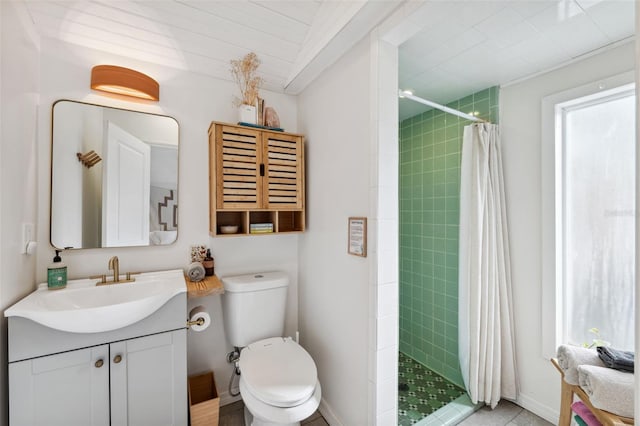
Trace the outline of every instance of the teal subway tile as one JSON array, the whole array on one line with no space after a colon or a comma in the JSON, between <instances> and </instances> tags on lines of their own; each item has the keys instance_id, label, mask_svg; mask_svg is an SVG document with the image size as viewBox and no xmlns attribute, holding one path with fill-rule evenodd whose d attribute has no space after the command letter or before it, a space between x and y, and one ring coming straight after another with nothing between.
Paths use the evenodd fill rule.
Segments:
<instances>
[{"instance_id":1,"label":"teal subway tile","mask_svg":"<svg viewBox=\"0 0 640 426\"><path fill-rule=\"evenodd\" d=\"M446 238L449 239L453 239L457 241L459 238L459 226L456 222L456 224L450 225L446 225Z\"/></svg>"},{"instance_id":2,"label":"teal subway tile","mask_svg":"<svg viewBox=\"0 0 640 426\"><path fill-rule=\"evenodd\" d=\"M446 114L442 112L438 112L434 114L433 121L433 128L436 129L443 129L446 125Z\"/></svg>"},{"instance_id":3,"label":"teal subway tile","mask_svg":"<svg viewBox=\"0 0 640 426\"><path fill-rule=\"evenodd\" d=\"M447 182L445 185L444 189L446 197L447 196L458 196L459 198L459 184L456 182Z\"/></svg>"},{"instance_id":4,"label":"teal subway tile","mask_svg":"<svg viewBox=\"0 0 640 426\"><path fill-rule=\"evenodd\" d=\"M436 169L433 173L433 182L436 183L444 183L446 174L445 167L445 157L440 157L436 160L434 160L434 164L436 161L442 165L443 166L438 169Z\"/></svg>"},{"instance_id":5,"label":"teal subway tile","mask_svg":"<svg viewBox=\"0 0 640 426\"><path fill-rule=\"evenodd\" d=\"M458 321L458 308L454 311L447 309L444 318L446 323L449 324L453 323ZM450 335L448 334L445 329L445 333L448 337Z\"/></svg>"},{"instance_id":6,"label":"teal subway tile","mask_svg":"<svg viewBox=\"0 0 640 426\"><path fill-rule=\"evenodd\" d=\"M476 104L480 101L484 100L485 98L488 102L488 100L490 96L490 89L488 88L473 94L473 100L474 104Z\"/></svg>"},{"instance_id":7,"label":"teal subway tile","mask_svg":"<svg viewBox=\"0 0 640 426\"><path fill-rule=\"evenodd\" d=\"M439 318L444 318L446 309L441 305L437 305L437 304L433 306L434 317ZM442 342L437 342L438 346L442 346L444 345L444 341L443 339ZM440 334L442 334L444 340L444 338L444 331Z\"/></svg>"},{"instance_id":8,"label":"teal subway tile","mask_svg":"<svg viewBox=\"0 0 640 426\"><path fill-rule=\"evenodd\" d=\"M444 253L439 252L435 252L434 255L434 261L435 265L446 265L446 256L448 256ZM442 267L440 272L439 270L438 278L440 279L444 279L445 277L444 267Z\"/></svg>"},{"instance_id":9,"label":"teal subway tile","mask_svg":"<svg viewBox=\"0 0 640 426\"><path fill-rule=\"evenodd\" d=\"M460 137L460 126L456 123L452 124L454 125L448 125L445 129L445 140L450 141L448 140L456 139Z\"/></svg>"},{"instance_id":10,"label":"teal subway tile","mask_svg":"<svg viewBox=\"0 0 640 426\"><path fill-rule=\"evenodd\" d=\"M444 200L444 207L446 211L451 212L457 212L459 209L459 196L453 195L448 195Z\"/></svg>"},{"instance_id":11,"label":"teal subway tile","mask_svg":"<svg viewBox=\"0 0 640 426\"><path fill-rule=\"evenodd\" d=\"M447 337L445 340L445 349L447 352L457 354L458 350L458 344L457 339L449 338ZM457 360L458 359L454 360L457 361ZM450 362L446 363L449 364L449 363Z\"/></svg>"},{"instance_id":12,"label":"teal subway tile","mask_svg":"<svg viewBox=\"0 0 640 426\"><path fill-rule=\"evenodd\" d=\"M436 344L433 349L433 355L434 359L440 363L439 368L439 372L440 370L441 372L444 367L445 359L445 353L444 349L443 349Z\"/></svg>"},{"instance_id":13,"label":"teal subway tile","mask_svg":"<svg viewBox=\"0 0 640 426\"><path fill-rule=\"evenodd\" d=\"M445 294L445 299L444 308L450 312L455 313L457 310L458 306L458 302L457 297L453 297L449 294L448 290ZM451 283L453 283L457 288L457 281L447 281ZM442 318L449 319L449 316L445 313Z\"/></svg>"},{"instance_id":14,"label":"teal subway tile","mask_svg":"<svg viewBox=\"0 0 640 426\"><path fill-rule=\"evenodd\" d=\"M455 267L447 267L446 270L445 277L446 281L451 282L456 282L457 284L458 278L458 268L457 266ZM456 298L457 300L457 296L456 294Z\"/></svg>"},{"instance_id":15,"label":"teal subway tile","mask_svg":"<svg viewBox=\"0 0 640 426\"><path fill-rule=\"evenodd\" d=\"M447 254L457 254L458 252L458 241L456 240L446 238L445 243L445 249ZM443 234L447 234L444 231L447 227L441 227L443 230Z\"/></svg>"},{"instance_id":16,"label":"teal subway tile","mask_svg":"<svg viewBox=\"0 0 640 426\"><path fill-rule=\"evenodd\" d=\"M444 324L444 331L445 335L454 338L457 336L458 330L457 322L456 320L455 324L447 323Z\"/></svg>"},{"instance_id":17,"label":"teal subway tile","mask_svg":"<svg viewBox=\"0 0 640 426\"><path fill-rule=\"evenodd\" d=\"M433 153L434 159L435 159L444 155L445 155L446 151L446 144L443 139L439 139L441 140L436 140L436 142L434 142L433 149Z\"/></svg>"},{"instance_id":18,"label":"teal subway tile","mask_svg":"<svg viewBox=\"0 0 640 426\"><path fill-rule=\"evenodd\" d=\"M474 101L474 106L475 110L479 112L481 116L487 116L490 112L490 108L491 106L488 98L478 101Z\"/></svg>"},{"instance_id":19,"label":"teal subway tile","mask_svg":"<svg viewBox=\"0 0 640 426\"><path fill-rule=\"evenodd\" d=\"M460 173L459 164L460 160L458 155L456 159L457 163L456 167L448 168L445 171L445 183L455 184L456 187L459 187L459 183L460 179L459 175ZM454 195L459 197L459 191Z\"/></svg>"},{"instance_id":20,"label":"teal subway tile","mask_svg":"<svg viewBox=\"0 0 640 426\"><path fill-rule=\"evenodd\" d=\"M459 166L459 157L457 154L458 150L454 150L453 152L447 154L444 158L444 168L447 170L455 169L454 170L458 171L457 169Z\"/></svg>"}]
</instances>

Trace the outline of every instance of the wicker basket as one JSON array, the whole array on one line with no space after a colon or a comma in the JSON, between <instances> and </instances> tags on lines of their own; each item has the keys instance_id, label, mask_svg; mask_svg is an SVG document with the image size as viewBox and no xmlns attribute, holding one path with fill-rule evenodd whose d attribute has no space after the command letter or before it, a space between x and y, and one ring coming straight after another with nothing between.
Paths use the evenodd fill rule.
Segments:
<instances>
[{"instance_id":1,"label":"wicker basket","mask_svg":"<svg viewBox=\"0 0 640 426\"><path fill-rule=\"evenodd\" d=\"M219 422L219 396L217 391L213 372L208 372L200 375L190 376L188 380L189 387L190 426L217 426Z\"/></svg>"}]
</instances>

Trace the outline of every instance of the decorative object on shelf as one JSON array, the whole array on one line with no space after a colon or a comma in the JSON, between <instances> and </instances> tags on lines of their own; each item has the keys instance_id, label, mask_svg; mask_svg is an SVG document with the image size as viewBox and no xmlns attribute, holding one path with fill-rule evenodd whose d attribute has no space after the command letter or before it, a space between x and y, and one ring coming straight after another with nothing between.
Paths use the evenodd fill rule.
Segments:
<instances>
[{"instance_id":1,"label":"decorative object on shelf","mask_svg":"<svg viewBox=\"0 0 640 426\"><path fill-rule=\"evenodd\" d=\"M202 263L198 261L193 261L187 268L187 275L190 281L194 282L198 282L203 280L206 274L205 268Z\"/></svg>"},{"instance_id":2,"label":"decorative object on shelf","mask_svg":"<svg viewBox=\"0 0 640 426\"><path fill-rule=\"evenodd\" d=\"M284 132L284 128L274 127L270 127L263 125L254 124L243 122L239 122L238 125L249 127L274 131Z\"/></svg>"},{"instance_id":3,"label":"decorative object on shelf","mask_svg":"<svg viewBox=\"0 0 640 426\"><path fill-rule=\"evenodd\" d=\"M258 119L257 108L259 97L259 90L264 82L263 78L256 75L257 70L261 62L255 53L250 52L241 59L230 61L231 65L230 71L234 80L238 85L241 94L241 98L236 98L234 105L239 106L239 121L255 124L258 124Z\"/></svg>"},{"instance_id":4,"label":"decorative object on shelf","mask_svg":"<svg viewBox=\"0 0 640 426\"><path fill-rule=\"evenodd\" d=\"M159 83L145 74L134 70L122 67L110 65L97 65L92 68L90 89L155 101L159 100Z\"/></svg>"},{"instance_id":5,"label":"decorative object on shelf","mask_svg":"<svg viewBox=\"0 0 640 426\"><path fill-rule=\"evenodd\" d=\"M77 157L80 162L89 169L102 160L102 158L94 151L92 150L84 154L80 153L77 153Z\"/></svg>"},{"instance_id":6,"label":"decorative object on shelf","mask_svg":"<svg viewBox=\"0 0 640 426\"><path fill-rule=\"evenodd\" d=\"M252 234L269 233L273 233L274 230L273 223L251 223L250 226L250 233Z\"/></svg>"},{"instance_id":7,"label":"decorative object on shelf","mask_svg":"<svg viewBox=\"0 0 640 426\"><path fill-rule=\"evenodd\" d=\"M220 232L223 234L233 234L237 233L239 228L238 225L224 225L220 226Z\"/></svg>"},{"instance_id":8,"label":"decorative object on shelf","mask_svg":"<svg viewBox=\"0 0 640 426\"><path fill-rule=\"evenodd\" d=\"M211 253L210 249L207 249L206 256L203 261L203 265L205 269L205 274L206 276L210 276L214 275L214 260L212 256L211 257Z\"/></svg>"},{"instance_id":9,"label":"decorative object on shelf","mask_svg":"<svg viewBox=\"0 0 640 426\"><path fill-rule=\"evenodd\" d=\"M367 217L349 217L348 222L348 253L357 256L366 257L367 253Z\"/></svg>"},{"instance_id":10,"label":"decorative object on shelf","mask_svg":"<svg viewBox=\"0 0 640 426\"><path fill-rule=\"evenodd\" d=\"M280 122L279 117L277 113L273 107L266 107L264 113L264 125L269 126L267 127L279 128L280 126Z\"/></svg>"},{"instance_id":11,"label":"decorative object on shelf","mask_svg":"<svg viewBox=\"0 0 640 426\"><path fill-rule=\"evenodd\" d=\"M197 245L191 247L191 262L202 262L206 256L206 254L207 248L203 245Z\"/></svg>"}]
</instances>

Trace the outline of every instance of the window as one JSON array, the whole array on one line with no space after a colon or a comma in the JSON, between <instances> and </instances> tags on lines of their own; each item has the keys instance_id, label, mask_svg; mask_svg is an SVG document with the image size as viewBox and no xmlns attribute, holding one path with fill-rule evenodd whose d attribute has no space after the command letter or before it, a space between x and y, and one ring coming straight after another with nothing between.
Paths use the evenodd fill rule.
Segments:
<instances>
[{"instance_id":1,"label":"window","mask_svg":"<svg viewBox=\"0 0 640 426\"><path fill-rule=\"evenodd\" d=\"M544 207L547 218L546 228L553 229L553 235L546 229L548 253L543 253L547 295L545 310L553 309L549 316L556 322L545 324L548 334L545 351L548 356L554 354L557 346L562 343L580 344L592 341L596 336L588 331L594 327L600 329L600 337L620 349L634 350L635 166L635 92L632 83L588 94L576 92L545 101L553 116L553 182L542 187L553 191L553 202Z\"/></svg>"}]
</instances>

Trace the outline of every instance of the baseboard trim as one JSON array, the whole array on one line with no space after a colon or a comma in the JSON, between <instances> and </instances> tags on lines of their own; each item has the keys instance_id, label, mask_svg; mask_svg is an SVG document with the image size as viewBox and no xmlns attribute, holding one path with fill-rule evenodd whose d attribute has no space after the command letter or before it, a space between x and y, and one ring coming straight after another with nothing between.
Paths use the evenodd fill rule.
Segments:
<instances>
[{"instance_id":1,"label":"baseboard trim","mask_svg":"<svg viewBox=\"0 0 640 426\"><path fill-rule=\"evenodd\" d=\"M322 398L318 409L324 418L330 426L344 426L338 419L335 415L329 404L328 404L324 398Z\"/></svg>"},{"instance_id":2,"label":"baseboard trim","mask_svg":"<svg viewBox=\"0 0 640 426\"><path fill-rule=\"evenodd\" d=\"M224 391L219 394L220 402L220 406L228 405L241 400L242 399L240 395L234 396L231 395L228 391ZM233 393L239 392L239 389L235 388L237 389L233 389Z\"/></svg>"},{"instance_id":3,"label":"baseboard trim","mask_svg":"<svg viewBox=\"0 0 640 426\"><path fill-rule=\"evenodd\" d=\"M554 424L558 424L559 416L559 412L557 409L541 404L535 399L523 394L520 394L517 399L517 404L531 412L537 415Z\"/></svg>"}]
</instances>

